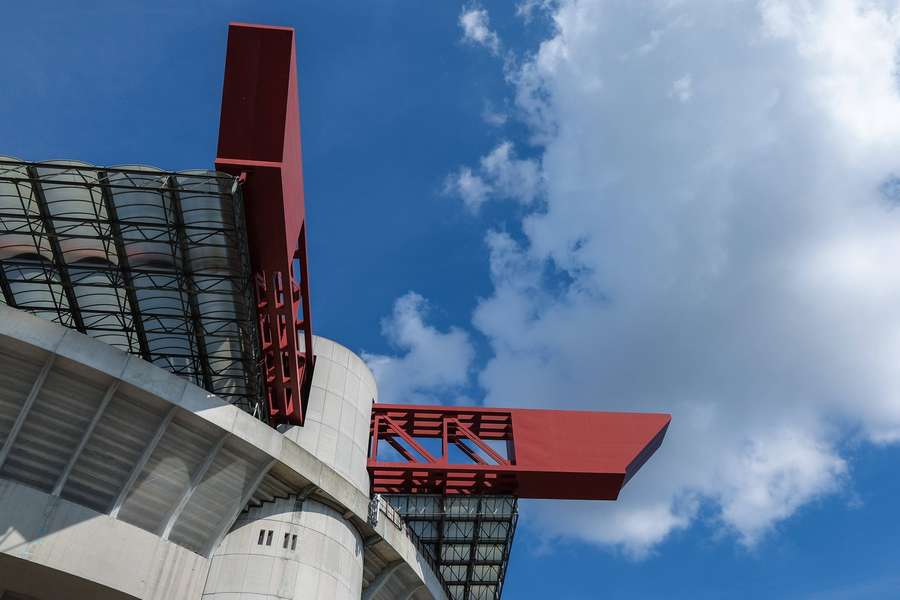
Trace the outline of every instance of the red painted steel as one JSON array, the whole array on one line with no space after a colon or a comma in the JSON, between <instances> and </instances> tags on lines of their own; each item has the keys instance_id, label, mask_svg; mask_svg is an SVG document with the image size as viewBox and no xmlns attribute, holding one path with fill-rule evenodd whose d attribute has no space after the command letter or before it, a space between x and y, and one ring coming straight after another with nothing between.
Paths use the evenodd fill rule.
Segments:
<instances>
[{"instance_id":1,"label":"red painted steel","mask_svg":"<svg viewBox=\"0 0 900 600\"><path fill-rule=\"evenodd\" d=\"M525 498L615 500L621 489L661 444L670 421L670 415L653 413L628 413L373 404L368 465L373 493L509 494ZM383 440L405 460L379 459L379 444ZM471 462L453 462L449 451L455 445ZM440 440L440 454L423 446L422 438ZM505 443L506 453L498 452Z\"/></svg>"},{"instance_id":2,"label":"red painted steel","mask_svg":"<svg viewBox=\"0 0 900 600\"><path fill-rule=\"evenodd\" d=\"M306 231L300 135L299 102L296 70L294 30L289 28L231 23L229 28L216 165L218 170L242 177L249 246L258 306L260 340L270 423L303 424L314 362L306 242Z\"/></svg>"}]
</instances>

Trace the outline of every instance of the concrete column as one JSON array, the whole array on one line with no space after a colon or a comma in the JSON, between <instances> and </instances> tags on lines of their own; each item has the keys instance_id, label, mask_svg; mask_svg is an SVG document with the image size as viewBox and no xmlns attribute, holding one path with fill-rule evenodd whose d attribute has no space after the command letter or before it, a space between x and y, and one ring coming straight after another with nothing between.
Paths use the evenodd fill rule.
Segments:
<instances>
[{"instance_id":1,"label":"concrete column","mask_svg":"<svg viewBox=\"0 0 900 600\"><path fill-rule=\"evenodd\" d=\"M374 376L361 358L342 345L322 337L314 337L314 348L316 359L305 423L303 427L280 427L284 435L312 453L320 460L334 469L366 495L369 491L369 479L366 467L372 402L377 400L377 389Z\"/></svg>"},{"instance_id":2,"label":"concrete column","mask_svg":"<svg viewBox=\"0 0 900 600\"><path fill-rule=\"evenodd\" d=\"M203 600L229 600L249 598L256 600L276 599L309 600L324 598L343 600L357 600L361 597L363 569L363 543L358 533L340 513L314 500L297 501L294 497L265 504L242 515L211 557L210 569L203 596Z\"/></svg>"}]
</instances>

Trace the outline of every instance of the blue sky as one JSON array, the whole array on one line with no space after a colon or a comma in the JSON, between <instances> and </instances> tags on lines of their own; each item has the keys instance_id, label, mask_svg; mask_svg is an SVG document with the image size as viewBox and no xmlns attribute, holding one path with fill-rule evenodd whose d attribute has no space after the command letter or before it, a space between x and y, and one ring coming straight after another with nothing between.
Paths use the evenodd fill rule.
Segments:
<instances>
[{"instance_id":1,"label":"blue sky","mask_svg":"<svg viewBox=\"0 0 900 600\"><path fill-rule=\"evenodd\" d=\"M900 348L900 215L881 197L900 171L900 100L895 68L900 29L897 4L843 1L732 3L696 2L362 2L118 2L10 4L0 25L0 49L7 60L0 100L0 153L30 160L70 158L106 165L144 163L171 169L208 167L214 156L227 21L293 25L297 33L315 330L364 354L379 376L383 399L667 411L675 416L668 440L616 505L527 502L523 507L505 598L900 598L896 466L900 457Z\"/></svg>"}]
</instances>

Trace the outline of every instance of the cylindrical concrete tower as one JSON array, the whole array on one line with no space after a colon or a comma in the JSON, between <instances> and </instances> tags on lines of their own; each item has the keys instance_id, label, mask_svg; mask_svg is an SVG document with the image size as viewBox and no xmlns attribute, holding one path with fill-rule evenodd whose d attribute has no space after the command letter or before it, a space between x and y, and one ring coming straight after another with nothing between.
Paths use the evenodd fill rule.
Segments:
<instances>
[{"instance_id":1,"label":"cylindrical concrete tower","mask_svg":"<svg viewBox=\"0 0 900 600\"><path fill-rule=\"evenodd\" d=\"M341 344L321 337L314 337L316 360L304 427L284 426L278 428L285 436L304 448L345 477L358 489L368 495L369 481L366 462L372 403L377 401L377 389L374 376L361 358Z\"/></svg>"},{"instance_id":2,"label":"cylindrical concrete tower","mask_svg":"<svg viewBox=\"0 0 900 600\"><path fill-rule=\"evenodd\" d=\"M363 545L359 534L339 512L312 499L300 500L295 497L264 504L243 514L212 557L203 600L229 600L237 598L304 600L318 598L342 600L357 600L361 597L363 566Z\"/></svg>"},{"instance_id":3,"label":"cylindrical concrete tower","mask_svg":"<svg viewBox=\"0 0 900 600\"><path fill-rule=\"evenodd\" d=\"M363 581L363 547L359 534L339 512L321 503L294 495L252 509L242 514L211 558L210 570L203 599L229 600L240 594L260 599L300 599L330 598L356 600L360 597ZM372 402L377 399L377 388L372 374L361 358L340 344L324 338L315 337L316 361L305 425L301 427L281 426L282 433L349 480L361 492L367 495L369 487L366 456Z\"/></svg>"}]
</instances>

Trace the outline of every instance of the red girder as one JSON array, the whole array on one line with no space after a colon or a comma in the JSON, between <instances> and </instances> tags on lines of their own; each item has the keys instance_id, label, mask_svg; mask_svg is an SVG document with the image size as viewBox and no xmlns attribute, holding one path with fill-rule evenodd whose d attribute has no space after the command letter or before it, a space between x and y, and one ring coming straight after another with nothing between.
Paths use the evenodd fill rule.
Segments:
<instances>
[{"instance_id":1,"label":"red girder","mask_svg":"<svg viewBox=\"0 0 900 600\"><path fill-rule=\"evenodd\" d=\"M303 424L314 363L308 268L294 31L286 28L231 23L229 31L216 169L241 177L251 259L258 304L260 342L269 422ZM525 498L615 499L624 485L661 444L670 420L669 415L373 404L369 469L373 493L510 494ZM382 437L402 461L379 461L378 446ZM440 456L434 456L416 438L440 438ZM460 465L450 461L451 445L473 462ZM503 441L507 447L505 458L490 444Z\"/></svg>"},{"instance_id":2,"label":"red girder","mask_svg":"<svg viewBox=\"0 0 900 600\"><path fill-rule=\"evenodd\" d=\"M314 363L307 253L294 30L289 28L231 23L229 27L216 168L242 178L249 247L257 300L262 366L270 423L303 424Z\"/></svg>"},{"instance_id":3,"label":"red girder","mask_svg":"<svg viewBox=\"0 0 900 600\"><path fill-rule=\"evenodd\" d=\"M373 404L368 465L373 493L508 494L529 498L614 500L627 482L661 444L670 421L670 415L653 413L625 413ZM381 439L392 446L405 461L379 459L378 448ZM441 456L433 456L416 438L441 439ZM455 445L472 463L450 463L449 449ZM489 444L506 441L506 458ZM402 441L416 452L409 452Z\"/></svg>"}]
</instances>

